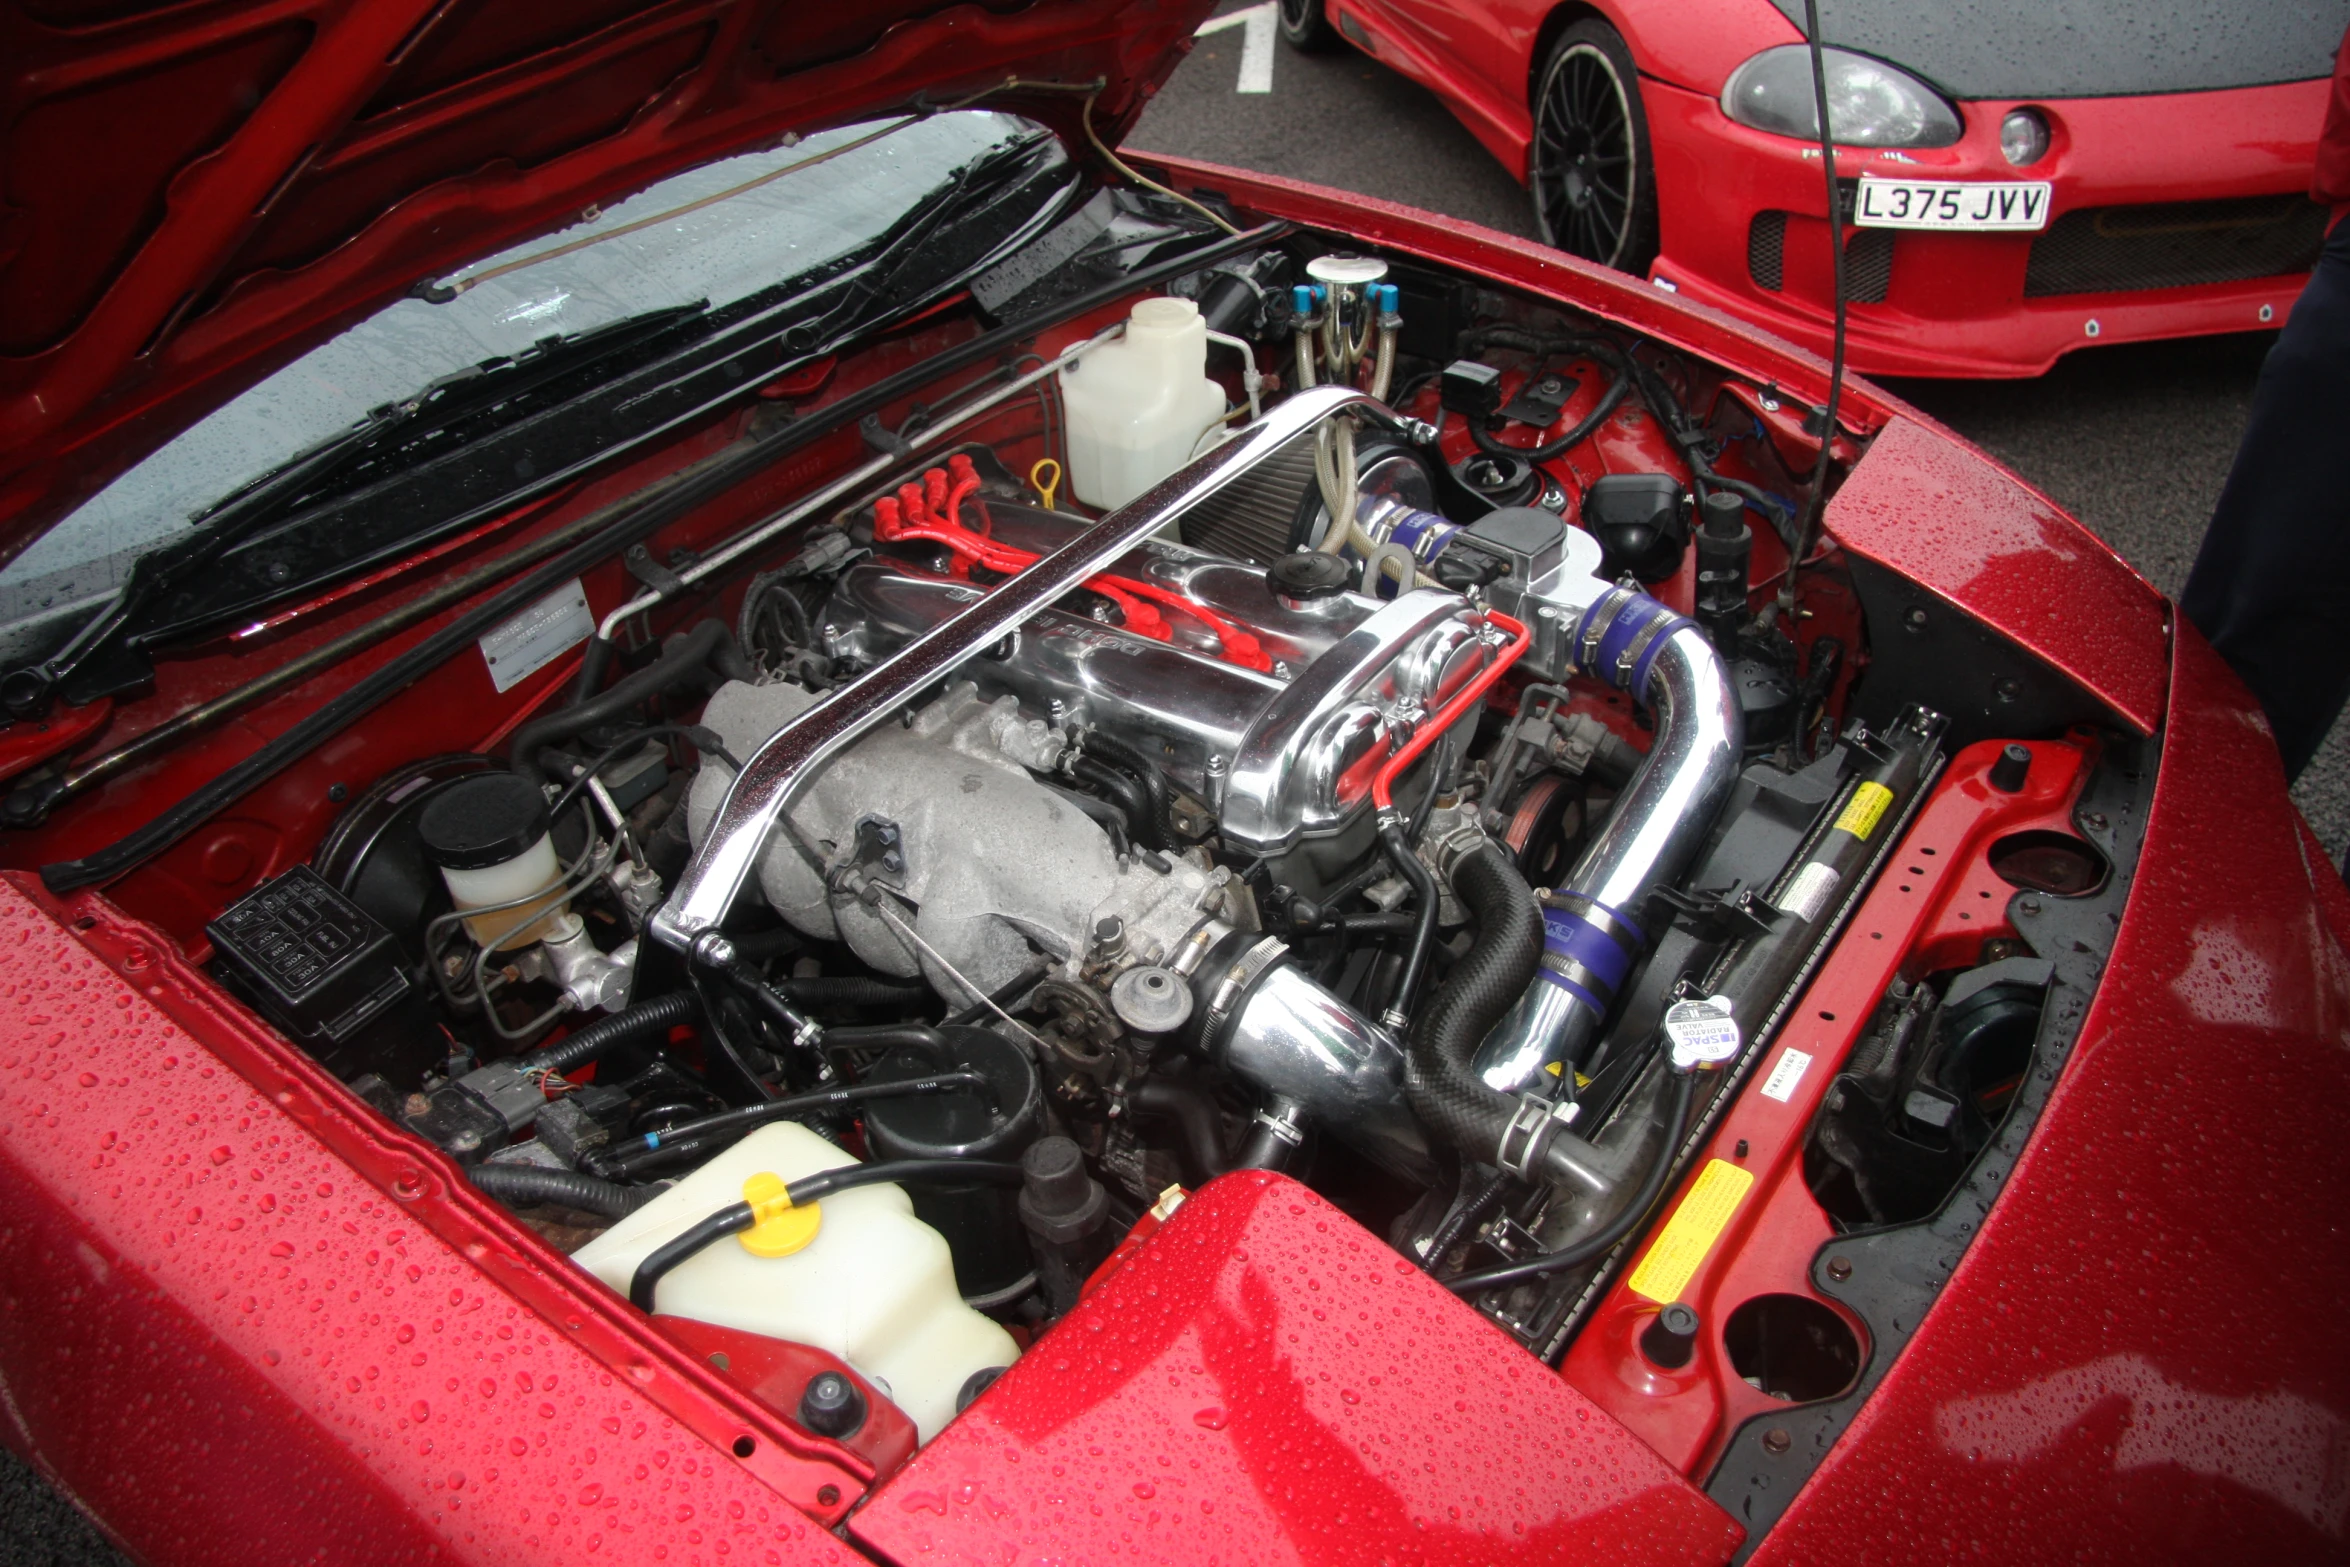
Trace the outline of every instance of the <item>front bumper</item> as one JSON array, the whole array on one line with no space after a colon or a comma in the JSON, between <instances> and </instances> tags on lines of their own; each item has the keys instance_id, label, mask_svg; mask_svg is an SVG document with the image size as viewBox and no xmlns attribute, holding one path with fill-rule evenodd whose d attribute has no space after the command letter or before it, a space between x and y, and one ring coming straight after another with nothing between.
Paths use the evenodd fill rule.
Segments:
<instances>
[{"instance_id":1,"label":"front bumper","mask_svg":"<svg viewBox=\"0 0 2350 1567\"><path fill-rule=\"evenodd\" d=\"M2053 126L2051 151L2025 170L2008 166L1998 148L1998 125L2014 102L1965 103L1966 136L1954 147L1901 153L1840 149L1838 175L1952 179L2045 179L2053 185L2050 228L2041 235L1868 231L1850 260L1849 362L1865 374L1994 377L2042 374L2066 351L2097 344L2263 329L2281 323L2306 279L2305 266L2276 275L2240 276L2290 252L2317 217L2297 200L2308 184L2327 83L2320 81L2200 94L2039 104ZM1643 85L1662 206L1662 249L1650 275L1661 285L1750 319L1823 354L1830 350L1833 322L1825 196L1816 147L1731 123L1713 97L1648 80ZM2108 249L2106 271L2034 264L2034 248L2074 213L2072 232ZM2201 235L2241 246L2241 266L2213 265L2199 282L2196 268L2151 264ZM2262 207L2159 215L2136 231L2087 216L2091 211L2242 202L2267 197ZM2100 275L2123 286L2073 292L2083 280ZM2132 246L2146 248L2149 265L2133 271Z\"/></svg>"}]
</instances>

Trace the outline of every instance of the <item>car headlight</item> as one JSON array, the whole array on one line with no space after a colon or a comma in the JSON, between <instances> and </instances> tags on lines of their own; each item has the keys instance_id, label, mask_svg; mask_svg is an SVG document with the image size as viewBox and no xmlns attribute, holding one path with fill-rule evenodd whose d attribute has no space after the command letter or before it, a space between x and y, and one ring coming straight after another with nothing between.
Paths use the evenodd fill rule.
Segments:
<instances>
[{"instance_id":1,"label":"car headlight","mask_svg":"<svg viewBox=\"0 0 2350 1567\"><path fill-rule=\"evenodd\" d=\"M1957 110L1921 80L1884 62L1836 48L1825 48L1823 61L1830 124L1837 144L1866 147L1944 147L1959 141L1963 129ZM1762 131L1815 140L1818 130L1809 48L1799 44L1770 48L1744 62L1731 76L1720 99L1723 111L1736 122Z\"/></svg>"}]
</instances>

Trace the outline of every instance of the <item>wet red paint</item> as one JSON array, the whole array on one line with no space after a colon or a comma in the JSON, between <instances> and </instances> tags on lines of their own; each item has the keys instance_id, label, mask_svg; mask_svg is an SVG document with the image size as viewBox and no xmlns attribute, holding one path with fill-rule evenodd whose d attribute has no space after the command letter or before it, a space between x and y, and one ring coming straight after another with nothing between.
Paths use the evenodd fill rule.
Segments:
<instances>
[{"instance_id":1,"label":"wet red paint","mask_svg":"<svg viewBox=\"0 0 2350 1567\"><path fill-rule=\"evenodd\" d=\"M1847 549L1880 562L1994 626L2080 684L2142 733L2151 733L2161 719L2167 673L2166 606L2159 593L2100 540L2048 499L1955 436L1912 419L1896 418L1881 432L1826 508L1825 529Z\"/></svg>"},{"instance_id":2,"label":"wet red paint","mask_svg":"<svg viewBox=\"0 0 2350 1567\"><path fill-rule=\"evenodd\" d=\"M863 1483L865 1460L808 1438L650 1329L219 994L154 930L93 897L60 905L0 888L0 1380L6 1431L149 1561L606 1558L845 1560L794 1508L835 1520ZM2332 1218L2350 1195L2338 1167L2350 904L2293 816L2247 700L2190 637L2154 833L2111 983L2015 1184L1926 1327L1764 1551L1786 1561L2340 1553L2346 1507L2335 1464L2350 1406L2323 1312L2350 1291ZM858 1520L906 1562L968 1542L1175 1561L1394 1558L1720 1561L1736 1529L1624 1429L1296 1185L1249 1176L1210 1187ZM2043 497L1863 383L1846 390L1849 427L1883 434L1829 511L1838 538L2002 628L2150 732L2164 718L2166 612L2151 590ZM497 168L446 183L269 291L230 291L145 359L141 385L88 414L48 414L37 465L0 500L0 526L88 482L277 351L369 306L374 279L412 280L500 235L562 221L571 177L646 178L743 138L771 105L697 121L649 115L619 144L528 176ZM188 940L235 893L310 852L334 810L329 786L507 732L562 672L493 700L479 662L457 659L110 891L114 902ZM1799 397L1821 395L1825 367L1746 325L1530 244L1280 180L1175 166L1246 204L1591 310ZM12 867L83 850L145 818L373 666L358 659L94 794L6 851ZM245 647L166 660L156 692L107 717L111 744L337 633L421 586L405 578L341 596ZM862 90L960 29L1009 61L1052 22L961 10L829 79ZM659 549L707 543L842 455L818 449L662 536ZM715 428L550 505L541 527L605 501L733 433ZM828 399L968 332L957 320L840 366ZM1160 11L1148 36L1065 57L1071 78L1164 47L1189 24ZM633 590L616 562L587 575L599 611ZM142 277L114 317L173 306Z\"/></svg>"},{"instance_id":3,"label":"wet red paint","mask_svg":"<svg viewBox=\"0 0 2350 1567\"><path fill-rule=\"evenodd\" d=\"M694 1368L645 1327L633 1358L601 1321L589 1286L488 1207L470 1242L454 1241L428 1220L462 1218L478 1196L442 1190L430 1169L408 1176L406 1201L377 1188L335 1147L337 1108L316 1098L315 1068L293 1070L276 1093L259 1089L192 1033L175 1010L208 1007L215 1046L240 1033L232 1009L199 993L159 932L110 920L97 899L76 902L88 931L71 932L13 884L0 880L0 1278L0 1376L10 1445L26 1452L143 1560L160 1563L484 1561L849 1562L855 1559L791 1503L823 1482L856 1487L858 1470L795 1457L775 1423L709 1408L698 1430L649 1394L692 1398ZM755 1433L749 1460L726 1451L736 1432Z\"/></svg>"},{"instance_id":4,"label":"wet red paint","mask_svg":"<svg viewBox=\"0 0 2350 1567\"><path fill-rule=\"evenodd\" d=\"M651 1319L658 1328L778 1414L793 1420L809 1383L826 1372L842 1375L858 1388L866 1401L867 1415L858 1429L842 1438L843 1444L863 1457L878 1476L895 1471L915 1450L919 1438L911 1419L849 1364L821 1348L664 1313Z\"/></svg>"},{"instance_id":5,"label":"wet red paint","mask_svg":"<svg viewBox=\"0 0 2350 1567\"><path fill-rule=\"evenodd\" d=\"M1281 1176L1243 1171L1191 1196L1159 1232L851 1519L856 1538L897 1561L1220 1563L1722 1563L1740 1540L1739 1527L1632 1437L1388 1247L1305 1188Z\"/></svg>"},{"instance_id":6,"label":"wet red paint","mask_svg":"<svg viewBox=\"0 0 2350 1567\"><path fill-rule=\"evenodd\" d=\"M2350 1211L2350 1164L2339 1155L2350 1088L2350 896L2299 825L2269 736L2240 686L2191 629L2181 629L2164 753L2136 882L2084 1033L2001 1197L1909 1345L1754 1558L1756 1563L2342 1561L2350 1536L2350 1495L2341 1460L2350 1436L2350 1363L2332 1319L2350 1287L2341 1215Z\"/></svg>"},{"instance_id":7,"label":"wet red paint","mask_svg":"<svg viewBox=\"0 0 2350 1567\"><path fill-rule=\"evenodd\" d=\"M106 725L113 710L112 698L103 698L80 707L63 709L44 720L12 722L0 727L0 781L5 781L41 763L67 753Z\"/></svg>"}]
</instances>

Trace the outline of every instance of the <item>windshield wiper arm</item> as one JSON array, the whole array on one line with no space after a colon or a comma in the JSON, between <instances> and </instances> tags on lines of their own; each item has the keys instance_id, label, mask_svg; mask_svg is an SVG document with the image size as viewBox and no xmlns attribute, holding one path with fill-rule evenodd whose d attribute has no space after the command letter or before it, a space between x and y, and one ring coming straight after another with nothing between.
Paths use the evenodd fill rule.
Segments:
<instances>
[{"instance_id":1,"label":"windshield wiper arm","mask_svg":"<svg viewBox=\"0 0 2350 1567\"><path fill-rule=\"evenodd\" d=\"M248 482L191 518L192 532L149 549L132 566L125 581L57 651L0 679L0 707L17 720L44 717L69 679L115 652L143 615L168 593L214 566L226 555L299 514L356 467L401 443L427 440L500 401L519 400L557 376L587 371L599 362L629 357L632 367L646 342L707 311L706 301L645 312L569 337L549 339L518 356L485 361L439 378L406 400L379 406L357 423ZM466 439L495 433L492 425Z\"/></svg>"}]
</instances>

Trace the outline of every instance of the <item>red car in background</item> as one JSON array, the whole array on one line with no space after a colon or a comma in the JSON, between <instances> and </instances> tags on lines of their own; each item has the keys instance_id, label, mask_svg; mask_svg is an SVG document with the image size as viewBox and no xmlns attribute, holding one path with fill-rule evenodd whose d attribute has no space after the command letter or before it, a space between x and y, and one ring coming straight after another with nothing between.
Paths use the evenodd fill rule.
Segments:
<instances>
[{"instance_id":1,"label":"red car in background","mask_svg":"<svg viewBox=\"0 0 2350 1567\"><path fill-rule=\"evenodd\" d=\"M2332 58L2350 16L2341 0L2269 5L2190 0L2053 5L2014 0L1946 7L1895 0L1832 0L1820 7L1847 228L1851 364L1869 374L1990 377L2036 375L2078 346L2259 329L2283 320L2322 244L2326 212L2306 197ZM1530 191L1539 232L1552 244L1728 310L1824 352L1832 331L1831 267L1802 0L1469 0L1281 0L1283 36L1306 49L1351 44L1430 88Z\"/></svg>"}]
</instances>

